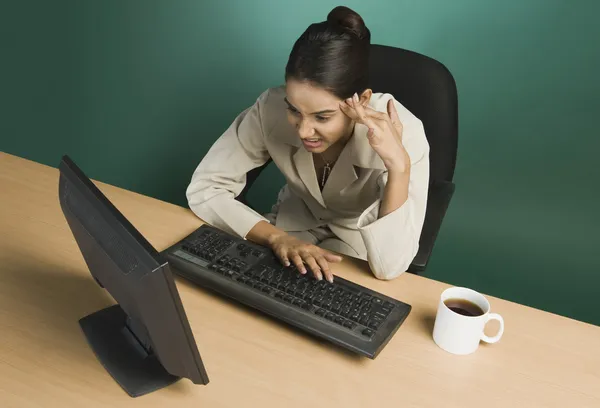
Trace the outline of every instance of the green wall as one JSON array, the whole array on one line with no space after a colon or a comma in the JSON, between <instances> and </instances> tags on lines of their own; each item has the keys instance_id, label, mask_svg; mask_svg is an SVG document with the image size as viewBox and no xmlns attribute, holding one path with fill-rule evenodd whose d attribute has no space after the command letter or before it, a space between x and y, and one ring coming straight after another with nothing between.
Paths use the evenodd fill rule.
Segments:
<instances>
[{"instance_id":1,"label":"green wall","mask_svg":"<svg viewBox=\"0 0 600 408\"><path fill-rule=\"evenodd\" d=\"M457 190L427 273L431 278L468 286L505 298L600 325L600 310L590 299L600 293L599 230L600 175L596 163L600 146L598 127L600 104L599 2L595 0L476 0L390 0L345 2L362 14L373 33L373 42L412 49L443 61L455 75L460 97L460 144L456 176ZM179 204L185 205L185 188L195 166L213 142L240 111L250 105L264 88L281 84L286 58L294 41L309 23L322 20L337 1L304 1L22 1L5 2L0 20L4 38L1 79L2 90L1 150L55 166L63 153L68 153L94 178ZM260 209L267 210L283 178L271 167L250 196Z\"/></svg>"}]
</instances>

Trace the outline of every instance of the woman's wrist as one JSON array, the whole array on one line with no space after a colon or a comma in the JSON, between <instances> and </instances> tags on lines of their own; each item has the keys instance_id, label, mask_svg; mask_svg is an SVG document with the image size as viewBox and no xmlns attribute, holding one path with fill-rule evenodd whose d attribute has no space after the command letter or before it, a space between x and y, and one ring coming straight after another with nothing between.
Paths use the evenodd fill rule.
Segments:
<instances>
[{"instance_id":1,"label":"woman's wrist","mask_svg":"<svg viewBox=\"0 0 600 408\"><path fill-rule=\"evenodd\" d=\"M392 159L384 160L384 164L389 174L393 173L398 175L405 174L409 173L411 165L409 156L403 148L403 151L399 152Z\"/></svg>"},{"instance_id":2,"label":"woman's wrist","mask_svg":"<svg viewBox=\"0 0 600 408\"><path fill-rule=\"evenodd\" d=\"M273 225L267 221L261 220L249 231L246 237L247 239L256 243L260 245L267 246L272 246L276 239L284 235L288 235L285 232L277 228Z\"/></svg>"},{"instance_id":3,"label":"woman's wrist","mask_svg":"<svg viewBox=\"0 0 600 408\"><path fill-rule=\"evenodd\" d=\"M287 235L287 233L283 231L278 230L272 232L268 234L266 240L268 245L271 247L276 243L276 241L282 237Z\"/></svg>"}]
</instances>

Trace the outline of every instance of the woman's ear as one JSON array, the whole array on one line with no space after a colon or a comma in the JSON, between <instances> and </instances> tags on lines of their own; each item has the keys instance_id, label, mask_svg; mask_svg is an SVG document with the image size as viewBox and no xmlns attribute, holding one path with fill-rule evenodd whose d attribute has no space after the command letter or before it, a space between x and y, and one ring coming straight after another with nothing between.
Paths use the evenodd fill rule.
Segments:
<instances>
[{"instance_id":1,"label":"woman's ear","mask_svg":"<svg viewBox=\"0 0 600 408\"><path fill-rule=\"evenodd\" d=\"M360 96L360 104L364 107L368 106L369 103L373 93L371 89L367 88L369 89L364 90Z\"/></svg>"}]
</instances>

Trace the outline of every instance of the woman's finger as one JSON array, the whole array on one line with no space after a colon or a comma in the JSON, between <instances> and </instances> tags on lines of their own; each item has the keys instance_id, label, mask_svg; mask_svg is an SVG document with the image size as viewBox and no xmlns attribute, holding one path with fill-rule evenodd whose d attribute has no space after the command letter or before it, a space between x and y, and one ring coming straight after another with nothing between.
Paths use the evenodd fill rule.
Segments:
<instances>
[{"instance_id":1,"label":"woman's finger","mask_svg":"<svg viewBox=\"0 0 600 408\"><path fill-rule=\"evenodd\" d=\"M400 136L402 133L403 126L401 122L397 111L394 103L393 99L388 100L387 108L388 114L392 124L396 130L400 132Z\"/></svg>"},{"instance_id":2,"label":"woman's finger","mask_svg":"<svg viewBox=\"0 0 600 408\"><path fill-rule=\"evenodd\" d=\"M303 274L306 274L306 269L304 266L303 261L300 255L296 252L293 252L290 258L296 267L299 272Z\"/></svg>"},{"instance_id":3,"label":"woman's finger","mask_svg":"<svg viewBox=\"0 0 600 408\"><path fill-rule=\"evenodd\" d=\"M333 282L333 275L329 267L329 265L327 261L323 255L319 254L315 255L315 259L319 266L322 272L327 281L331 283Z\"/></svg>"},{"instance_id":4,"label":"woman's finger","mask_svg":"<svg viewBox=\"0 0 600 408\"><path fill-rule=\"evenodd\" d=\"M366 114L365 110L359 101L357 94L354 94L353 98L351 98L350 105L356 112L356 121L370 128L374 128L377 126L373 119L368 115Z\"/></svg>"},{"instance_id":5,"label":"woman's finger","mask_svg":"<svg viewBox=\"0 0 600 408\"><path fill-rule=\"evenodd\" d=\"M283 265L290 267L290 263L289 259L284 251L281 251L277 253L277 255L281 261Z\"/></svg>"},{"instance_id":6,"label":"woman's finger","mask_svg":"<svg viewBox=\"0 0 600 408\"><path fill-rule=\"evenodd\" d=\"M348 102L341 102L340 107L343 113L344 113L354 121L361 122L360 118L356 110L353 106L349 104L352 99L348 99ZM372 119L379 122L384 121L389 121L388 117L385 113L376 111L370 108L371 107L366 107L365 110L366 115Z\"/></svg>"},{"instance_id":7,"label":"woman's finger","mask_svg":"<svg viewBox=\"0 0 600 408\"><path fill-rule=\"evenodd\" d=\"M389 116L386 113L377 111L368 106L364 108L365 112L369 117L378 121L384 121L389 122L390 120Z\"/></svg>"},{"instance_id":8,"label":"woman's finger","mask_svg":"<svg viewBox=\"0 0 600 408\"><path fill-rule=\"evenodd\" d=\"M356 108L345 103L344 102L341 106L344 113L353 120L359 123L366 125L370 130L367 136L372 139L375 134L380 134L385 131L387 126L393 127L392 126L389 116L385 113L376 111L369 107L363 107L366 117L371 120L371 121L374 126L368 126L368 121L360 117Z\"/></svg>"},{"instance_id":9,"label":"woman's finger","mask_svg":"<svg viewBox=\"0 0 600 408\"><path fill-rule=\"evenodd\" d=\"M290 265L290 262L286 252L288 252L284 245L279 247L273 248L273 250L275 254L280 260L283 265L288 266Z\"/></svg>"},{"instance_id":10,"label":"woman's finger","mask_svg":"<svg viewBox=\"0 0 600 408\"><path fill-rule=\"evenodd\" d=\"M348 99L348 100L340 102L340 107L343 113L347 115L348 117L354 121L358 121L358 116L356 112L353 107L349 104L350 99Z\"/></svg>"},{"instance_id":11,"label":"woman's finger","mask_svg":"<svg viewBox=\"0 0 600 408\"><path fill-rule=\"evenodd\" d=\"M317 263L315 259L311 253L306 251L301 253L302 257L304 261L309 267L313 273L313 274L317 280L322 280L322 276L321 269Z\"/></svg>"},{"instance_id":12,"label":"woman's finger","mask_svg":"<svg viewBox=\"0 0 600 408\"><path fill-rule=\"evenodd\" d=\"M342 257L329 251L321 249L322 252L325 259L329 262L340 262L342 261Z\"/></svg>"}]
</instances>

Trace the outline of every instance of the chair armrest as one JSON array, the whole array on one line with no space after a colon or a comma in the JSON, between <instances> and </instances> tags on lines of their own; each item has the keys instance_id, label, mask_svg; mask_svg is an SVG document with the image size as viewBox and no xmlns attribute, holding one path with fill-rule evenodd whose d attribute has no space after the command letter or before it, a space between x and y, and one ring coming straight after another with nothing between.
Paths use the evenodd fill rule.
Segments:
<instances>
[{"instance_id":1,"label":"chair armrest","mask_svg":"<svg viewBox=\"0 0 600 408\"><path fill-rule=\"evenodd\" d=\"M439 181L435 180L430 183L425 219L420 238L418 252L408 269L409 272L418 274L426 269L430 257L443 220L448 208L455 189L455 184L448 181Z\"/></svg>"}]
</instances>

